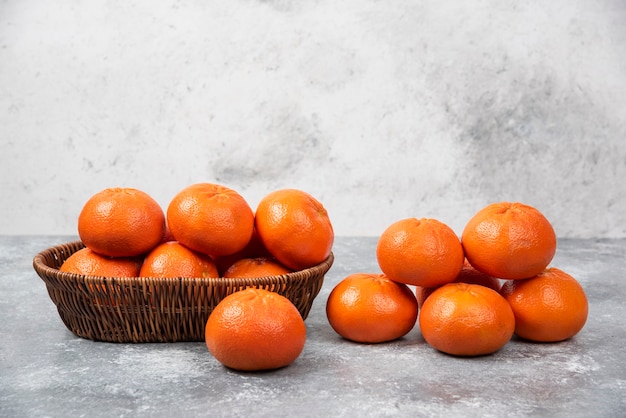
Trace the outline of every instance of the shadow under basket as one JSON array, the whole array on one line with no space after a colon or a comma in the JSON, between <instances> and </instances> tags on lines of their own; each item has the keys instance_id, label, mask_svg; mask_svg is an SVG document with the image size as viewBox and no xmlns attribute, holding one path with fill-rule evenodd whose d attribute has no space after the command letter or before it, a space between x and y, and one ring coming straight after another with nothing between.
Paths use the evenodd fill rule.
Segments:
<instances>
[{"instance_id":1,"label":"shadow under basket","mask_svg":"<svg viewBox=\"0 0 626 418\"><path fill-rule=\"evenodd\" d=\"M34 269L46 285L50 297L56 306L62 321L71 332L80 337L97 341L142 343L147 342L166 342L205 341L205 323L213 309L225 296L248 287L264 288L287 297L298 309L303 319L307 317L313 302L322 287L325 273L331 268L334 258L332 252L324 262L311 268L283 275L258 278L158 278L146 277L120 278L82 275L62 272L58 270L68 257L85 246L82 242L76 241L49 248L36 255L33 260Z\"/></svg>"}]
</instances>

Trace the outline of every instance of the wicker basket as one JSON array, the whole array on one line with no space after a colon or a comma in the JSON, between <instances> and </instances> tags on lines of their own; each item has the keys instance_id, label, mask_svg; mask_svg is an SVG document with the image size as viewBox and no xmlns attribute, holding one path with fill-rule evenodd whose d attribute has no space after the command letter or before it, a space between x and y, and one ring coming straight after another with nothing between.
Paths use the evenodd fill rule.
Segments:
<instances>
[{"instance_id":1,"label":"wicker basket","mask_svg":"<svg viewBox=\"0 0 626 418\"><path fill-rule=\"evenodd\" d=\"M67 328L77 336L98 341L121 342L163 342L204 341L205 324L213 308L227 295L250 286L268 289L285 296L291 300L306 320L314 299L320 291L325 274L330 268L334 260L333 254L317 266L285 275L260 278L154 278L147 277L120 278L89 276L60 272L59 268L70 255L84 247L83 242L77 241L53 247L41 252L34 257L33 266L37 273L45 283L50 297L57 307L60 316Z\"/></svg>"}]
</instances>

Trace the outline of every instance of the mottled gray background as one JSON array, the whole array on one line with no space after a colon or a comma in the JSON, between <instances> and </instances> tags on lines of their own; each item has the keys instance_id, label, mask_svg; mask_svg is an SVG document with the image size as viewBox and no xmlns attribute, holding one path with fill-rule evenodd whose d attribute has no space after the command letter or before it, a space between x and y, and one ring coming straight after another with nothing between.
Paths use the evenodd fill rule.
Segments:
<instances>
[{"instance_id":1,"label":"mottled gray background","mask_svg":"<svg viewBox=\"0 0 626 418\"><path fill-rule=\"evenodd\" d=\"M278 188L295 187L309 191L326 205L338 235L379 235L390 223L409 216L438 218L459 233L475 211L493 201L516 200L536 206L552 221L559 237L626 237L626 229L626 31L626 4L623 0L489 1L288 1L71 1L0 0L0 173L1 177L0 234L76 234L76 219L83 203L94 193L109 186L133 186L152 194L165 208L175 193L195 182L218 182L238 190L254 208L263 195Z\"/></svg>"}]
</instances>

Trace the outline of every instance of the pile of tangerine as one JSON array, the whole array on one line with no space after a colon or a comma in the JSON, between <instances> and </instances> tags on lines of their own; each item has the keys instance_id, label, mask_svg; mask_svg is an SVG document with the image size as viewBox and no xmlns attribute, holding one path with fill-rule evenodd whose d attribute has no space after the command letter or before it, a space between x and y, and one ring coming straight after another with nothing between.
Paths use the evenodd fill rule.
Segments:
<instances>
[{"instance_id":1,"label":"pile of tangerine","mask_svg":"<svg viewBox=\"0 0 626 418\"><path fill-rule=\"evenodd\" d=\"M583 328L588 314L588 302L583 288L573 277L559 269L549 266L556 252L556 236L552 225L536 208L520 203L501 202L488 205L476 213L464 227L460 240L450 227L434 219L404 219L390 225L379 238L376 249L376 257L382 273L359 273L348 276L331 291L326 304L327 318L333 329L344 338L357 342L376 343L394 340L407 334L418 320L422 336L430 346L444 353L460 356L473 356L491 354L502 348L514 336L536 342L555 342L571 338ZM408 286L416 286L415 294Z\"/></svg>"}]
</instances>

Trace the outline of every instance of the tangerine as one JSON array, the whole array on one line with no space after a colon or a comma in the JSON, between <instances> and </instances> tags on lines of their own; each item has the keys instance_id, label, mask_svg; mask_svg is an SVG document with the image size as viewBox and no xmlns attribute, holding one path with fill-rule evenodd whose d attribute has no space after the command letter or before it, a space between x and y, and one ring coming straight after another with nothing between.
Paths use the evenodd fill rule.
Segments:
<instances>
[{"instance_id":1,"label":"tangerine","mask_svg":"<svg viewBox=\"0 0 626 418\"><path fill-rule=\"evenodd\" d=\"M295 361L302 351L306 341L306 327L300 313L290 300L283 296L267 290L254 288L248 288L228 295L220 301L209 316L205 330L206 344L208 349L217 360L227 367L238 370L247 371L266 370L284 367Z\"/></svg>"},{"instance_id":2,"label":"tangerine","mask_svg":"<svg viewBox=\"0 0 626 418\"><path fill-rule=\"evenodd\" d=\"M568 339L576 335L585 325L588 314L588 301L583 288L575 278L559 269L553 267L545 270L537 276L526 279L505 282L501 289L501 293L510 305L515 316L515 334L520 337L531 341L542 342L555 342Z\"/></svg>"},{"instance_id":3,"label":"tangerine","mask_svg":"<svg viewBox=\"0 0 626 418\"><path fill-rule=\"evenodd\" d=\"M119 257L115 258L101 255L95 252L89 248L85 247L75 252L65 260L59 269L62 272L73 273L83 275L110 277L138 277L142 262L140 258L134 257Z\"/></svg>"},{"instance_id":4,"label":"tangerine","mask_svg":"<svg viewBox=\"0 0 626 418\"><path fill-rule=\"evenodd\" d=\"M411 285L431 287L445 284L454 280L460 272L464 262L464 255L460 241L451 228L438 220L426 218L408 218L396 222L391 225L383 232L378 241L376 251L377 260L382 272L394 281Z\"/></svg>"},{"instance_id":5,"label":"tangerine","mask_svg":"<svg viewBox=\"0 0 626 418\"><path fill-rule=\"evenodd\" d=\"M94 251L102 255L113 257L130 257L145 254L161 242L165 232L165 217L162 209L156 201L145 192L132 188L122 188L118 187L105 189L95 194L86 202L79 215L78 222L78 233L83 243Z\"/></svg>"},{"instance_id":6,"label":"tangerine","mask_svg":"<svg viewBox=\"0 0 626 418\"><path fill-rule=\"evenodd\" d=\"M295 189L285 189L271 192L260 200L255 216L255 225L261 241L265 247L280 263L293 270L300 270L314 266L322 262L329 257L334 240L334 231L327 212L323 205L311 195L303 191Z\"/></svg>"},{"instance_id":7,"label":"tangerine","mask_svg":"<svg viewBox=\"0 0 626 418\"><path fill-rule=\"evenodd\" d=\"M538 274L546 268L552 259L556 251L556 236L552 226L542 213L533 207L520 203L501 202L488 205L475 214L465 226L461 239L465 254L470 263L478 270L492 276L507 279L520 279L532 277Z\"/></svg>"},{"instance_id":8,"label":"tangerine","mask_svg":"<svg viewBox=\"0 0 626 418\"><path fill-rule=\"evenodd\" d=\"M352 341L366 343L379 343L397 339L407 334L415 325L418 313L418 305L414 295L407 285L390 280L383 274L356 273L346 277L333 288L327 300L326 307L327 318L332 328L341 336Z\"/></svg>"},{"instance_id":9,"label":"tangerine","mask_svg":"<svg viewBox=\"0 0 626 418\"><path fill-rule=\"evenodd\" d=\"M434 348L445 353L458 356L474 356L490 354L499 350L511 339L515 326L515 318L512 310L507 301L497 291L481 285L461 283L449 283L435 290L425 301L420 312L419 323L422 334L427 343Z\"/></svg>"},{"instance_id":10,"label":"tangerine","mask_svg":"<svg viewBox=\"0 0 626 418\"><path fill-rule=\"evenodd\" d=\"M245 199L236 191L221 185L209 183L199 183L186 187L173 197L167 209L167 223L172 235L178 242L195 251L215 257L236 253L245 247L251 239L254 225L254 214Z\"/></svg>"},{"instance_id":11,"label":"tangerine","mask_svg":"<svg viewBox=\"0 0 626 418\"><path fill-rule=\"evenodd\" d=\"M292 272L292 271L275 260L267 257L257 257L255 258L244 258L237 261L230 266L222 276L226 278L252 278L274 276L284 275Z\"/></svg>"},{"instance_id":12,"label":"tangerine","mask_svg":"<svg viewBox=\"0 0 626 418\"><path fill-rule=\"evenodd\" d=\"M145 258L139 274L142 277L186 277L190 278L213 277L220 277L217 268L213 260L205 254L196 252L188 248L176 241L170 241L161 244L154 248Z\"/></svg>"}]
</instances>

